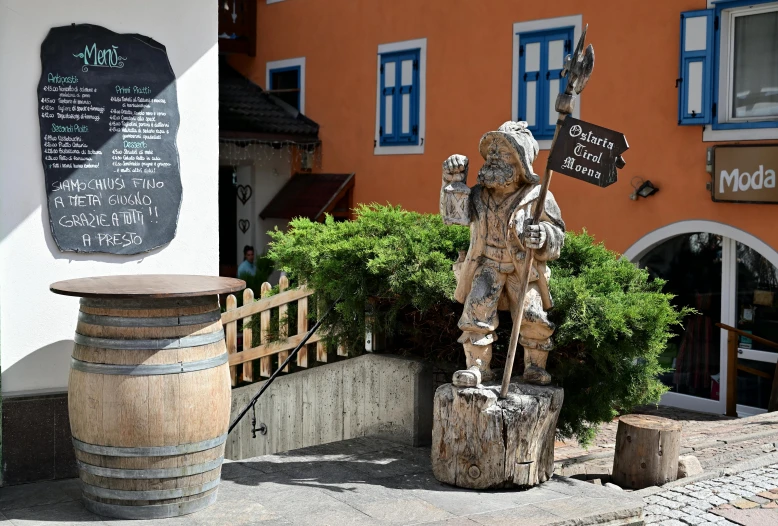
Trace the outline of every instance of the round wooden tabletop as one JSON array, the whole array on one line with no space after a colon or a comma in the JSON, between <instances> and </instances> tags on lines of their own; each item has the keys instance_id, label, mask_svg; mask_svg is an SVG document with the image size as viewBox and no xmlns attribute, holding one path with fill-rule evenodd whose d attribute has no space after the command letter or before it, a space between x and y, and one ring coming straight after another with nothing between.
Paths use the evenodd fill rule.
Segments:
<instances>
[{"instance_id":1,"label":"round wooden tabletop","mask_svg":"<svg viewBox=\"0 0 778 526\"><path fill-rule=\"evenodd\" d=\"M49 289L54 293L71 296L95 298L156 298L189 297L212 295L237 292L246 288L246 282L240 279L211 276L187 275L159 275L126 275L91 277L62 281L51 284Z\"/></svg>"}]
</instances>

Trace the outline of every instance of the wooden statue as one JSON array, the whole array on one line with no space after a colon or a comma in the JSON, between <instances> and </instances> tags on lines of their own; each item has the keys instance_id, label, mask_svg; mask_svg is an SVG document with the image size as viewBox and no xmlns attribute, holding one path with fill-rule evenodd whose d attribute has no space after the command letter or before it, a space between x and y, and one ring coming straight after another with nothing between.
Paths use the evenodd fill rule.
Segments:
<instances>
[{"instance_id":1,"label":"wooden statue","mask_svg":"<svg viewBox=\"0 0 778 526\"><path fill-rule=\"evenodd\" d=\"M547 311L552 304L548 286L550 272L545 262L558 258L564 241L565 226L558 206L551 192L546 194L540 223L531 224L532 208L538 200L540 192L539 178L531 168L540 148L525 123L510 121L482 137L479 147L484 163L478 174L477 183L471 190L465 186L469 162L464 155L452 155L443 164L443 185L440 198L440 212L446 224L469 224L471 229L470 247L459 272L456 300L464 304L464 312L458 324L463 333L459 341L463 343L468 369L479 361L482 381L490 381L493 377L490 365L498 320L497 311L511 309L515 320L522 301L524 314L520 329L525 362L524 381L545 386L552 380L545 368L548 353L552 348L553 323L548 320ZM534 250L534 263L526 293L522 293L519 261L524 260L528 249ZM463 381L469 371L457 371L454 384L464 387L473 382Z\"/></svg>"},{"instance_id":2,"label":"wooden statue","mask_svg":"<svg viewBox=\"0 0 778 526\"><path fill-rule=\"evenodd\" d=\"M440 196L440 212L446 224L469 225L471 234L468 253L453 266L457 280L456 299L465 306L458 324L463 333L459 341L464 345L467 369L455 372L452 383L438 387L434 398L431 460L434 476L442 482L472 489L531 487L551 478L554 468L554 435L565 392L561 388L548 385L552 379L545 368L554 328L546 313L552 306L548 285L550 273L545 263L559 257L564 240L565 226L558 206L548 189L552 170L547 166L542 184L532 168L539 148L526 123L509 121L483 136L478 149L484 160L474 187L467 188L468 158L453 154L443 164L443 183ZM567 57L562 74L568 80L554 107L559 113L552 149L566 116L572 113L575 97L585 86L593 69L594 54L590 45L584 52L585 28L573 55ZM513 325L502 383L495 383L489 366L498 322L497 310L511 310ZM511 382L512 367L519 342L524 348L525 371L521 380Z\"/></svg>"}]
</instances>

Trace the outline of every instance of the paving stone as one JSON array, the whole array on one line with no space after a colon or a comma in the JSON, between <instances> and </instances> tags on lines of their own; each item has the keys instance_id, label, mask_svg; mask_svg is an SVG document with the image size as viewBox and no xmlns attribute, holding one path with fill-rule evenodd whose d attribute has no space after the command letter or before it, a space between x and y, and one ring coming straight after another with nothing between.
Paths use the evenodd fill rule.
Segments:
<instances>
[{"instance_id":1,"label":"paving stone","mask_svg":"<svg viewBox=\"0 0 778 526\"><path fill-rule=\"evenodd\" d=\"M754 495L749 497L746 499L761 505L770 502L770 499L768 499L761 497L757 495Z\"/></svg>"},{"instance_id":2,"label":"paving stone","mask_svg":"<svg viewBox=\"0 0 778 526\"><path fill-rule=\"evenodd\" d=\"M744 526L773 526L778 523L778 509L750 509L746 510L722 510L722 517L730 520L735 523Z\"/></svg>"},{"instance_id":3,"label":"paving stone","mask_svg":"<svg viewBox=\"0 0 778 526\"><path fill-rule=\"evenodd\" d=\"M388 499L364 503L351 503L352 507L379 521L391 524L406 524L438 521L455 518L452 514L427 502L412 498L402 498L400 499Z\"/></svg>"},{"instance_id":4,"label":"paving stone","mask_svg":"<svg viewBox=\"0 0 778 526\"><path fill-rule=\"evenodd\" d=\"M669 520L659 523L660 526L686 526L684 523L678 520L674 519L669 519Z\"/></svg>"},{"instance_id":5,"label":"paving stone","mask_svg":"<svg viewBox=\"0 0 778 526\"><path fill-rule=\"evenodd\" d=\"M713 506L715 506L727 503L728 501L724 499L719 496L712 496L704 500L708 501L707 502Z\"/></svg>"},{"instance_id":6,"label":"paving stone","mask_svg":"<svg viewBox=\"0 0 778 526\"><path fill-rule=\"evenodd\" d=\"M666 494L662 494L661 499L661 500L657 502L658 504L667 508L673 509L677 509L681 507L682 505L681 503L673 500L671 500L664 496Z\"/></svg>"},{"instance_id":7,"label":"paving stone","mask_svg":"<svg viewBox=\"0 0 778 526\"><path fill-rule=\"evenodd\" d=\"M696 491L688 494L688 496L693 498L700 499L706 499L711 497L714 495L712 491L708 490L702 490L700 491Z\"/></svg>"},{"instance_id":8,"label":"paving stone","mask_svg":"<svg viewBox=\"0 0 778 526\"><path fill-rule=\"evenodd\" d=\"M757 487L753 485L745 488L744 489L753 495L755 495L763 491L763 488Z\"/></svg>"},{"instance_id":9,"label":"paving stone","mask_svg":"<svg viewBox=\"0 0 778 526\"><path fill-rule=\"evenodd\" d=\"M658 515L664 514L663 513L668 509L661 506L654 504L650 504L644 507L644 513Z\"/></svg>"},{"instance_id":10,"label":"paving stone","mask_svg":"<svg viewBox=\"0 0 778 526\"><path fill-rule=\"evenodd\" d=\"M738 499L740 496L733 493L725 492L720 492L722 493L717 493L716 496L722 499L727 502L730 502Z\"/></svg>"},{"instance_id":11,"label":"paving stone","mask_svg":"<svg viewBox=\"0 0 778 526\"><path fill-rule=\"evenodd\" d=\"M762 508L769 509L774 509L778 508L778 503L774 502L776 501L772 501L765 504L764 505L763 503Z\"/></svg>"},{"instance_id":12,"label":"paving stone","mask_svg":"<svg viewBox=\"0 0 778 526\"><path fill-rule=\"evenodd\" d=\"M756 508L760 506L752 501L744 499L740 499L731 503L735 508L742 509L747 509Z\"/></svg>"},{"instance_id":13,"label":"paving stone","mask_svg":"<svg viewBox=\"0 0 778 526\"><path fill-rule=\"evenodd\" d=\"M50 481L33 484L25 484L3 487L0 493L0 511L61 503L80 500L81 496L81 488L78 478L58 481Z\"/></svg>"},{"instance_id":14,"label":"paving stone","mask_svg":"<svg viewBox=\"0 0 778 526\"><path fill-rule=\"evenodd\" d=\"M698 525L704 522L706 522L700 518L696 516L692 516L687 514L679 519L681 520L686 524L688 524L694 526Z\"/></svg>"},{"instance_id":15,"label":"paving stone","mask_svg":"<svg viewBox=\"0 0 778 526\"><path fill-rule=\"evenodd\" d=\"M559 522L560 518L556 515L550 512L538 509L533 506L529 505L496 512L474 515L467 517L478 524L493 526L541 526L555 522Z\"/></svg>"}]
</instances>

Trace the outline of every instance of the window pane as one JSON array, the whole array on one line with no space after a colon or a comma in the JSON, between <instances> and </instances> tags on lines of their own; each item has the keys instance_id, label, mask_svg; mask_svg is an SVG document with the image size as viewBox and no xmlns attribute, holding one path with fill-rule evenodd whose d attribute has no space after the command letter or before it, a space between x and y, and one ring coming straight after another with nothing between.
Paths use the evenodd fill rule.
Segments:
<instances>
[{"instance_id":1,"label":"window pane","mask_svg":"<svg viewBox=\"0 0 778 526\"><path fill-rule=\"evenodd\" d=\"M554 79L549 81L549 89L548 122L549 125L555 125L558 117L558 113L556 112L555 105L556 99L560 91L560 79Z\"/></svg>"},{"instance_id":2,"label":"window pane","mask_svg":"<svg viewBox=\"0 0 778 526\"><path fill-rule=\"evenodd\" d=\"M738 370L737 373L737 404L755 407L763 409L767 409L771 391L772 384L772 380L768 379L743 371ZM775 364L762 361L751 360L739 358L738 364L772 375L775 370Z\"/></svg>"},{"instance_id":3,"label":"window pane","mask_svg":"<svg viewBox=\"0 0 778 526\"><path fill-rule=\"evenodd\" d=\"M660 364L669 371L661 375L660 379L675 392L715 400L719 400L720 364L720 330L714 325L721 320L721 280L722 276L721 249L722 237L708 233L694 233L674 237L655 247L639 261L639 266L647 269L652 276L667 280L664 291L674 295L673 302L677 307L691 306L701 314L688 316L681 327L672 328L675 334L668 343L665 351L659 358Z\"/></svg>"},{"instance_id":4,"label":"window pane","mask_svg":"<svg viewBox=\"0 0 778 526\"><path fill-rule=\"evenodd\" d=\"M403 60L401 66L401 85L406 86L412 85L413 71L413 60Z\"/></svg>"},{"instance_id":5,"label":"window pane","mask_svg":"<svg viewBox=\"0 0 778 526\"><path fill-rule=\"evenodd\" d=\"M536 81L530 81L526 83L526 115L525 120L529 126L534 126L536 122L536 102L537 98L536 87Z\"/></svg>"},{"instance_id":6,"label":"window pane","mask_svg":"<svg viewBox=\"0 0 778 526\"><path fill-rule=\"evenodd\" d=\"M707 17L705 16L685 18L685 34L684 51L698 51L706 49L707 31Z\"/></svg>"},{"instance_id":7,"label":"window pane","mask_svg":"<svg viewBox=\"0 0 778 526\"><path fill-rule=\"evenodd\" d=\"M393 133L393 96L388 94L385 98L385 128L384 133L390 135Z\"/></svg>"},{"instance_id":8,"label":"window pane","mask_svg":"<svg viewBox=\"0 0 778 526\"><path fill-rule=\"evenodd\" d=\"M396 79L396 62L387 62L384 66L384 87L394 87Z\"/></svg>"},{"instance_id":9,"label":"window pane","mask_svg":"<svg viewBox=\"0 0 778 526\"><path fill-rule=\"evenodd\" d=\"M778 116L778 11L760 14L736 17L734 27L734 57L733 76L734 82L732 97L733 117L741 118Z\"/></svg>"},{"instance_id":10,"label":"window pane","mask_svg":"<svg viewBox=\"0 0 778 526\"><path fill-rule=\"evenodd\" d=\"M271 90L290 89L299 89L299 71L296 69L291 69L289 70L273 72L271 74Z\"/></svg>"},{"instance_id":11,"label":"window pane","mask_svg":"<svg viewBox=\"0 0 778 526\"><path fill-rule=\"evenodd\" d=\"M525 45L525 72L535 72L540 70L540 58L541 46L539 42L534 42Z\"/></svg>"},{"instance_id":12,"label":"window pane","mask_svg":"<svg viewBox=\"0 0 778 526\"><path fill-rule=\"evenodd\" d=\"M270 90L282 90L274 93L273 95L299 110L300 87L299 82L300 75L298 69L292 69L281 71L271 71Z\"/></svg>"},{"instance_id":13,"label":"window pane","mask_svg":"<svg viewBox=\"0 0 778 526\"><path fill-rule=\"evenodd\" d=\"M564 51L564 40L553 40L548 43L548 51L549 55L548 60L548 69L550 70L563 69Z\"/></svg>"},{"instance_id":14,"label":"window pane","mask_svg":"<svg viewBox=\"0 0 778 526\"><path fill-rule=\"evenodd\" d=\"M745 245L737 243L737 328L768 340L778 343L778 304L776 298L778 291L778 269L756 251ZM773 352L778 351L746 337L740 336L739 348Z\"/></svg>"},{"instance_id":15,"label":"window pane","mask_svg":"<svg viewBox=\"0 0 778 526\"><path fill-rule=\"evenodd\" d=\"M693 112L697 114L702 112L703 78L703 63L700 61L688 62L687 103L687 113L691 114Z\"/></svg>"},{"instance_id":16,"label":"window pane","mask_svg":"<svg viewBox=\"0 0 778 526\"><path fill-rule=\"evenodd\" d=\"M401 133L410 133L410 94L406 93L402 95L402 124Z\"/></svg>"}]
</instances>

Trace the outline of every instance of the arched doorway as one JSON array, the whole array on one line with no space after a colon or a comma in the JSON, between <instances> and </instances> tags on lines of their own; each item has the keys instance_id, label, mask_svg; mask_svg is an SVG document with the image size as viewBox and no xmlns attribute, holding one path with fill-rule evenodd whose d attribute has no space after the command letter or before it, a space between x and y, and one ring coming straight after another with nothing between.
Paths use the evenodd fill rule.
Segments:
<instances>
[{"instance_id":1,"label":"arched doorway","mask_svg":"<svg viewBox=\"0 0 778 526\"><path fill-rule=\"evenodd\" d=\"M645 236L626 251L624 256L649 271L651 275L668 281L665 290L676 296L674 300L677 304L695 307L701 314L687 318L683 328L679 327L659 361L670 371L662 376L662 380L671 390L662 399L663 404L696 410L724 414L725 408L727 378L726 363L726 332L714 326L718 321L773 341L778 341L778 252L754 236L728 225L709 221L685 221L666 226ZM742 416L766 411L772 381L740 371L737 380L738 413ZM739 362L754 369L772 373L778 360L778 353L742 336L739 341Z\"/></svg>"}]
</instances>

